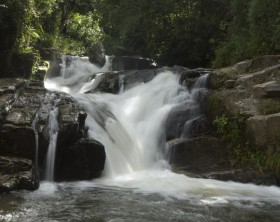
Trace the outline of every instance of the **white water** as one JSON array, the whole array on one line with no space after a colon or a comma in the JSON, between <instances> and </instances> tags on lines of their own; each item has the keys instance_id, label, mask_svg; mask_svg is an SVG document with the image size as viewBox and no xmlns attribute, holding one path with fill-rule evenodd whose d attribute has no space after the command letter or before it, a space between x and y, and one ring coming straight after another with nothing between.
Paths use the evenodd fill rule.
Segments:
<instances>
[{"instance_id":1,"label":"white water","mask_svg":"<svg viewBox=\"0 0 280 222\"><path fill-rule=\"evenodd\" d=\"M192 195L198 195L210 197L206 201L216 200L225 202L229 199L267 199L275 201L280 201L280 189L276 187L269 187L212 180L190 178L184 175L175 174L169 170L168 164L163 157L163 151L165 147L165 143L163 134L164 126L164 121L170 109L176 105L188 100L196 100L196 90L190 92L178 83L178 76L170 72L165 72L159 73L151 82L140 84L132 88L117 95L107 94L83 94L96 86L102 73L98 75L94 73L106 71L111 67L108 64L101 70L84 60L81 61L77 59L71 63L71 66L65 68L61 76L51 79L46 78L45 87L51 90L63 91L72 95L87 110L88 116L85 122L89 128L89 137L94 138L104 144L106 151L106 163L103 177L97 180L90 182L80 182L75 185L79 187L102 186L133 188L138 192L147 193L159 193L166 196L170 196L178 198L187 198Z\"/></svg>"},{"instance_id":2,"label":"white water","mask_svg":"<svg viewBox=\"0 0 280 222\"><path fill-rule=\"evenodd\" d=\"M36 112L36 114L32 123L32 128L34 132L35 136L35 156L34 160L35 164L34 163L35 167L35 171L37 175L38 172L38 156L39 138L38 131L36 127L36 125L38 121L39 115L38 117L38 112Z\"/></svg>"},{"instance_id":3,"label":"white water","mask_svg":"<svg viewBox=\"0 0 280 222\"><path fill-rule=\"evenodd\" d=\"M57 107L50 111L49 117L49 121L48 125L49 129L49 135L50 139L49 140L49 144L47 154L46 164L45 175L45 179L48 181L54 181L54 174L55 160L56 150L58 131L59 129L57 119L58 112L58 108Z\"/></svg>"}]
</instances>

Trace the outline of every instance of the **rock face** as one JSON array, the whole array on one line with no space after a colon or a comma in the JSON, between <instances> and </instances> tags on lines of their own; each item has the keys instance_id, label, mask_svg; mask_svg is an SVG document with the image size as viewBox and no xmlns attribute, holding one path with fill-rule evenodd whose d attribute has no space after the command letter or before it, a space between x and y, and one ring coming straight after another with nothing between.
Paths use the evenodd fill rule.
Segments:
<instances>
[{"instance_id":1,"label":"rock face","mask_svg":"<svg viewBox=\"0 0 280 222\"><path fill-rule=\"evenodd\" d=\"M209 168L214 166L218 164L222 164L225 160L227 154L225 146L219 139L211 137L201 136L203 137L199 137L188 139L176 139L168 142L170 149L170 163L176 165L176 167L182 167L186 169L184 170L191 171L201 172L205 171L205 167Z\"/></svg>"},{"instance_id":2,"label":"rock face","mask_svg":"<svg viewBox=\"0 0 280 222\"><path fill-rule=\"evenodd\" d=\"M232 116L241 115L248 117L246 121L246 130L250 139L257 148L270 149L271 144L278 144L276 133L279 129L277 126L278 116L280 109L279 89L280 85L280 56L267 56L239 63L233 66L219 70L213 71L210 76L210 82L212 89L211 94L208 101L210 109L208 114L214 118L222 113L225 113ZM263 140L260 138L268 138L261 143L257 140ZM219 108L214 108L217 103L221 104Z\"/></svg>"},{"instance_id":3,"label":"rock face","mask_svg":"<svg viewBox=\"0 0 280 222\"><path fill-rule=\"evenodd\" d=\"M262 173L254 169L244 168L236 174L232 174L234 178L243 181L252 181L256 183L261 180L266 184L279 184L279 175L276 168L279 166L279 160L277 158L280 148L279 136L280 128L280 99L279 95L280 77L280 56L266 56L246 61L245 61L229 67L211 71L209 80L211 89L210 94L207 99L207 114L210 122L224 115L230 118L239 118L241 115L244 120L244 129L241 133L244 143L247 142L251 150L251 162L259 162L261 157L263 166ZM250 172L259 180L248 179L244 179L245 174L240 172ZM238 155L248 155L245 152ZM247 178L253 178L249 174Z\"/></svg>"},{"instance_id":4,"label":"rock face","mask_svg":"<svg viewBox=\"0 0 280 222\"><path fill-rule=\"evenodd\" d=\"M87 128L85 126L86 113L77 103L72 97L62 93L52 93L45 90L41 81L29 81L21 79L1 79L0 86L0 153L1 157L0 162L0 191L4 192L19 189L37 189L39 182L38 170L42 179L44 176L43 168L44 170L49 140L49 122L50 110L57 107L58 111L58 118L59 132L57 142L57 154L55 172L55 180L62 180L91 179L98 176L103 169L105 158L104 146L96 141L83 141L86 137ZM38 154L36 154L36 134L38 141ZM65 166L75 169L69 175L69 170Z\"/></svg>"},{"instance_id":5,"label":"rock face","mask_svg":"<svg viewBox=\"0 0 280 222\"><path fill-rule=\"evenodd\" d=\"M0 193L6 192L14 190L18 190L22 189L33 190L37 189L39 186L38 175L33 166L32 161L27 159L21 158L8 157L0 156Z\"/></svg>"}]
</instances>

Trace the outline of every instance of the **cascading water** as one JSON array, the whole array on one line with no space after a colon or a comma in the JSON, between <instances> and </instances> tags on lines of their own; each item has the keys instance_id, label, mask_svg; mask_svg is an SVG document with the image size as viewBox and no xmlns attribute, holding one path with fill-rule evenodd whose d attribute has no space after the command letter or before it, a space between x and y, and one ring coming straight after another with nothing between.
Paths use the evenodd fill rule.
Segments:
<instances>
[{"instance_id":1,"label":"cascading water","mask_svg":"<svg viewBox=\"0 0 280 222\"><path fill-rule=\"evenodd\" d=\"M57 140L58 132L59 129L57 119L58 112L58 108L56 106L54 109L50 111L49 117L49 121L48 125L49 129L49 144L48 148L46 161L45 178L48 181L54 181L54 174L55 160Z\"/></svg>"},{"instance_id":2,"label":"cascading water","mask_svg":"<svg viewBox=\"0 0 280 222\"><path fill-rule=\"evenodd\" d=\"M35 136L35 159L34 157L35 172L38 173L38 156L39 138L38 131L36 127L36 125L38 121L38 113L37 111L34 119L32 123L32 128L34 132Z\"/></svg>"},{"instance_id":3,"label":"cascading water","mask_svg":"<svg viewBox=\"0 0 280 222\"><path fill-rule=\"evenodd\" d=\"M186 102L192 104L198 102L199 91L203 90L207 79L207 75L200 77L191 91L180 85L178 79L177 75L169 71L163 71L157 74L155 78L149 82L135 86L127 90L123 90L116 95L107 93L86 93L94 89L98 84L103 75L99 73L109 71L110 67L108 58L105 66L101 69L89 63L87 60L74 57L69 66L65 67L62 74L54 78L46 78L44 86L50 90L62 91L70 94L85 108L88 114L86 121L89 137L98 140L105 146L106 152L106 160L103 178L95 180L95 184L138 188L143 191L152 192L161 192L168 195L183 196L192 193L214 192L223 194L229 192L238 195L243 192L247 192L251 195L262 195L259 193L255 193L259 188L255 186L248 187L248 185L238 184L231 184L219 181L196 179L176 174L170 171L167 163L164 159L163 153L165 145L164 128L163 124L168 113L173 107ZM194 117L199 115L199 110L194 109ZM280 195L280 191L277 189L277 195ZM268 193L272 192L267 190Z\"/></svg>"},{"instance_id":4,"label":"cascading water","mask_svg":"<svg viewBox=\"0 0 280 222\"><path fill-rule=\"evenodd\" d=\"M149 82L139 84L129 88L124 85L127 79L121 77L119 83L120 93L116 95L105 93L91 93L103 78L107 77L101 73L109 71L110 65L107 58L107 64L101 69L89 63L87 58L69 57L63 56L61 73L50 74L45 80L45 87L54 91L63 91L76 98L87 112L86 124L89 128L88 136L101 142L106 148L106 164L103 177L90 181L68 182L42 182L39 190L32 192L16 192L9 197L4 195L0 200L0 220L13 221L137 221L142 222L196 221L200 222L217 221L234 221L279 222L280 189L276 187L260 186L207 179L190 178L182 174L173 173L170 169L164 155L165 143L164 123L170 110L175 109L181 105L190 107L190 122L199 117L200 109L197 105L204 87L207 76L200 77L193 89L189 90L178 83L178 76L170 71L163 71L157 74L155 78ZM58 111L55 104L49 116L50 153L55 154L54 148L58 130L56 117ZM50 162L47 166L53 166L54 156L50 154ZM47 179L51 181L54 177L50 174ZM186 131L182 137L189 136ZM184 129L188 131L187 122ZM51 167L46 167L52 172Z\"/></svg>"}]
</instances>

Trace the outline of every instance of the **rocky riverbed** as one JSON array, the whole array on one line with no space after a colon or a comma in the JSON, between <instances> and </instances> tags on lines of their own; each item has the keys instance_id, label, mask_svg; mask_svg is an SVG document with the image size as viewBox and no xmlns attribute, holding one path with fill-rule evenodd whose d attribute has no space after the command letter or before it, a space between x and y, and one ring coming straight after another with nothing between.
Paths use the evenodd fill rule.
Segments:
<instances>
[{"instance_id":1,"label":"rocky riverbed","mask_svg":"<svg viewBox=\"0 0 280 222\"><path fill-rule=\"evenodd\" d=\"M156 67L151 60L134 57L113 57L112 71L106 73L94 91L99 92L116 93L134 86L135 84L148 82L162 70L170 70L177 74L181 84L191 90L195 81L201 76L208 74L207 89L200 91L196 103L187 106L182 104L172 109L166 120L165 128L166 138L169 149L169 161L174 171L182 173L195 177L210 178L260 184L279 185L279 174L269 168L259 168L253 164L241 164L236 155L232 155L228 145L231 141L224 140L226 135L217 133L217 120L222 117L231 120L241 116L244 123L242 130L242 141L254 147L253 152L277 154L280 148L280 56L267 56L242 62L230 67L216 70L206 69L197 69L191 70L184 67ZM47 91L43 86L43 80L32 80L16 77L14 78L2 78L0 84L0 192L7 192L12 190L23 189L33 190L38 188L40 179L44 176L43 173L49 141L49 113L54 107L58 107L58 122L59 128L57 144L57 154L55 172L55 181L84 180L100 177L103 169L106 156L103 145L97 141L88 139L85 123L87 116L86 111L68 94ZM184 135L185 124L189 121L188 116L194 111L198 113L196 118L190 122L190 130ZM52 63L51 71L60 69L60 59ZM279 164L280 160L274 160L273 165Z\"/></svg>"}]
</instances>

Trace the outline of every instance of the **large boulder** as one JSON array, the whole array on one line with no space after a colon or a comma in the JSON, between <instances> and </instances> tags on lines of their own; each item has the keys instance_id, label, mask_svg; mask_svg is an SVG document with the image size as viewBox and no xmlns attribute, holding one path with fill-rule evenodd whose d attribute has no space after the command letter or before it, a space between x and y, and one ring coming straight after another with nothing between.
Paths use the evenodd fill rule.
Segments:
<instances>
[{"instance_id":1,"label":"large boulder","mask_svg":"<svg viewBox=\"0 0 280 222\"><path fill-rule=\"evenodd\" d=\"M277 114L265 115L267 116L261 115L259 115L248 118L246 122L246 131L248 139L253 146L255 146L255 148L260 149L266 151L277 151L280 147L280 113L275 113Z\"/></svg>"},{"instance_id":2,"label":"large boulder","mask_svg":"<svg viewBox=\"0 0 280 222\"><path fill-rule=\"evenodd\" d=\"M88 48L88 53L89 61L94 64L98 66L99 67L103 67L106 61L105 52L105 50L102 44L100 43L96 43L98 44L92 45L92 46Z\"/></svg>"},{"instance_id":3,"label":"large boulder","mask_svg":"<svg viewBox=\"0 0 280 222\"><path fill-rule=\"evenodd\" d=\"M228 160L228 154L225 145L219 139L212 137L195 137L197 138L185 139L176 139L168 142L169 150L169 161L171 165L175 168L184 168L184 170L197 173L200 172L209 172L209 170L217 165L221 165Z\"/></svg>"},{"instance_id":4,"label":"large boulder","mask_svg":"<svg viewBox=\"0 0 280 222\"><path fill-rule=\"evenodd\" d=\"M57 153L56 168L57 168L56 172L56 176L55 176L57 180L88 180L94 178L99 177L104 168L105 160L105 150L103 145L95 140L90 140L82 139L76 143L73 147L63 147L59 149Z\"/></svg>"},{"instance_id":5,"label":"large boulder","mask_svg":"<svg viewBox=\"0 0 280 222\"><path fill-rule=\"evenodd\" d=\"M87 127L85 126L85 122L87 115L83 108L69 95L62 93L52 93L48 92L45 96L44 101L38 111L35 127L37 129L39 142L39 166L41 169L45 169L46 153L47 153L50 140L49 130L51 126L49 120L51 110L58 109L57 119L58 129L58 134L56 144L56 156L54 174L54 180L72 180L91 179L100 175L101 171L103 170L105 158L105 151L103 145L95 141L86 142L85 138L87 137ZM40 175L44 175L43 171Z\"/></svg>"}]
</instances>

